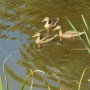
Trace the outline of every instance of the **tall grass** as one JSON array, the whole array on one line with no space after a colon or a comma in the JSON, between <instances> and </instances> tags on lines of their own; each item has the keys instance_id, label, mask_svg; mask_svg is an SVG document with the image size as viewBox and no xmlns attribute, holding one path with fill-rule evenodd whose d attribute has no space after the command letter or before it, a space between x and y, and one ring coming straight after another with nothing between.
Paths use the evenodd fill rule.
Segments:
<instances>
[{"instance_id":1,"label":"tall grass","mask_svg":"<svg viewBox=\"0 0 90 90\"><path fill-rule=\"evenodd\" d=\"M82 14L82 19L86 28L85 30L83 27L83 30L85 33L86 38L87 42L87 43L83 40L79 34L77 29L76 28L68 18L66 18L72 28L75 32L77 32L78 35L81 40L86 48L89 54L90 54L90 37L89 36L90 30L86 21L83 15ZM88 42L88 46L87 44Z\"/></svg>"}]
</instances>

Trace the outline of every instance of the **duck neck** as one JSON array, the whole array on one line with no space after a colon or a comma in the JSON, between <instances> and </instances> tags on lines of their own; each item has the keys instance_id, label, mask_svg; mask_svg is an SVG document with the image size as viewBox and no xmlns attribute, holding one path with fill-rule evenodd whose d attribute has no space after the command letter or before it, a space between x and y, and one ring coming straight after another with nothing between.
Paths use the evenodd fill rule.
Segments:
<instances>
[{"instance_id":1,"label":"duck neck","mask_svg":"<svg viewBox=\"0 0 90 90\"><path fill-rule=\"evenodd\" d=\"M60 37L63 36L62 29L61 31L60 29L59 34Z\"/></svg>"},{"instance_id":2,"label":"duck neck","mask_svg":"<svg viewBox=\"0 0 90 90\"><path fill-rule=\"evenodd\" d=\"M37 37L37 40L40 40L44 37L41 35Z\"/></svg>"},{"instance_id":3,"label":"duck neck","mask_svg":"<svg viewBox=\"0 0 90 90\"><path fill-rule=\"evenodd\" d=\"M36 40L37 45L40 41L40 36L38 36Z\"/></svg>"},{"instance_id":4,"label":"duck neck","mask_svg":"<svg viewBox=\"0 0 90 90\"><path fill-rule=\"evenodd\" d=\"M49 24L49 20L48 21L47 19L46 24Z\"/></svg>"}]
</instances>

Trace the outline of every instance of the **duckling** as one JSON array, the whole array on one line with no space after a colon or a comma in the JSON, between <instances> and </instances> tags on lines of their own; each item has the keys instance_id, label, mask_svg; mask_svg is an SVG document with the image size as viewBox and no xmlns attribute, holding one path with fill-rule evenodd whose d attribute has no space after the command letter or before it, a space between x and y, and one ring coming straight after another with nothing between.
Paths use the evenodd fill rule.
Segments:
<instances>
[{"instance_id":1,"label":"duckling","mask_svg":"<svg viewBox=\"0 0 90 90\"><path fill-rule=\"evenodd\" d=\"M59 33L60 41L62 41L62 38L67 39L73 39L73 40L77 37L85 33L86 32L82 32L76 31L78 32L72 31L67 31L63 33L60 25L58 25L54 30L53 28L53 32L55 30L60 30Z\"/></svg>"},{"instance_id":2,"label":"duckling","mask_svg":"<svg viewBox=\"0 0 90 90\"><path fill-rule=\"evenodd\" d=\"M38 48L41 48L41 45L49 42L56 38L58 35L59 34L57 34L52 37L48 36L49 37L43 37L41 33L39 32L32 36L33 37L37 37L36 41L35 41L38 46Z\"/></svg>"},{"instance_id":3,"label":"duckling","mask_svg":"<svg viewBox=\"0 0 90 90\"><path fill-rule=\"evenodd\" d=\"M46 21L46 25L45 23L44 27L47 31L48 35L49 33L49 29L54 27L57 26L58 22L59 22L59 18L52 19L52 20L48 18L50 17L45 17L44 20L40 21L42 22Z\"/></svg>"}]
</instances>

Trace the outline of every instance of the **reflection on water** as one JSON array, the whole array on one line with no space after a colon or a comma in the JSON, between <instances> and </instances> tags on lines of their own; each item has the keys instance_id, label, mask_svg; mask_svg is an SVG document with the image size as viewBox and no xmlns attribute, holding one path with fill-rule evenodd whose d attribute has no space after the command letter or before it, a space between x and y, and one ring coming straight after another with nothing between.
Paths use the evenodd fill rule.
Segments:
<instances>
[{"instance_id":1,"label":"reflection on water","mask_svg":"<svg viewBox=\"0 0 90 90\"><path fill-rule=\"evenodd\" d=\"M31 36L35 34L38 31L43 29L43 23L41 23L41 21L44 17L48 16L53 18L59 17L60 19L60 25L62 25L64 31L71 29L65 17L67 17L71 20L73 21L73 22L80 31L82 31L81 25L83 25L83 23L81 19L81 14L84 14L88 23L89 24L90 24L90 20L89 15L90 15L89 8L90 10L90 5L88 0L78 0L80 1L74 0L47 0L43 1L37 0L14 0L16 1L8 0L4 1L4 0L0 3L0 52L0 66L2 65L3 61L7 56L11 54L11 57L9 57L5 65L6 70L9 83L9 89L12 90L20 90L20 88L27 75L30 73L30 69L35 70L40 69L38 70L42 70L47 73L46 74L42 76L42 74L40 73L35 73L34 76L34 90L47 89L47 85L44 83L48 83L51 87L51 90L58 90L60 84L60 88L63 88L63 90L77 90L79 80L83 71L85 68L90 66L90 59L89 61L90 56L86 50L83 50L84 46L80 40L76 39L75 41L65 40L63 42L59 42L58 40L53 41L47 45L43 45L43 49L37 49L37 45L34 43L34 39ZM90 80L90 69L88 69L83 79L82 86L82 90L88 90L90 89L90 85L88 81L89 78ZM25 88L25 90L29 89L31 84L32 78L30 77ZM57 73L57 77L59 78L61 84L57 83L57 78L54 76L52 76L53 73ZM2 75L2 70L0 67L0 72ZM43 78L45 79L43 82Z\"/></svg>"}]
</instances>

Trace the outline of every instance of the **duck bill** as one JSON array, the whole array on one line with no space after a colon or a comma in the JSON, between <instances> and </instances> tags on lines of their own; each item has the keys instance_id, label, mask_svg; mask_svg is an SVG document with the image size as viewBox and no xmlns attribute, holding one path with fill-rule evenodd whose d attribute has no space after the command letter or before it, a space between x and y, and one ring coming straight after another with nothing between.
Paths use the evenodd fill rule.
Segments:
<instances>
[{"instance_id":1,"label":"duck bill","mask_svg":"<svg viewBox=\"0 0 90 90\"><path fill-rule=\"evenodd\" d=\"M36 34L31 37L36 37L37 35Z\"/></svg>"},{"instance_id":2,"label":"duck bill","mask_svg":"<svg viewBox=\"0 0 90 90\"><path fill-rule=\"evenodd\" d=\"M41 21L42 22L46 21L45 20L45 19Z\"/></svg>"},{"instance_id":3,"label":"duck bill","mask_svg":"<svg viewBox=\"0 0 90 90\"><path fill-rule=\"evenodd\" d=\"M55 26L57 27L53 29L53 31L57 30L61 30L61 26L57 25L59 26Z\"/></svg>"},{"instance_id":4,"label":"duck bill","mask_svg":"<svg viewBox=\"0 0 90 90\"><path fill-rule=\"evenodd\" d=\"M34 34L32 37L36 37Z\"/></svg>"},{"instance_id":5,"label":"duck bill","mask_svg":"<svg viewBox=\"0 0 90 90\"><path fill-rule=\"evenodd\" d=\"M55 31L59 29L55 28L52 30Z\"/></svg>"},{"instance_id":6,"label":"duck bill","mask_svg":"<svg viewBox=\"0 0 90 90\"><path fill-rule=\"evenodd\" d=\"M59 18L55 18L57 19L58 22L59 20Z\"/></svg>"},{"instance_id":7,"label":"duck bill","mask_svg":"<svg viewBox=\"0 0 90 90\"><path fill-rule=\"evenodd\" d=\"M31 37L38 37L42 34L39 33L36 33L36 34Z\"/></svg>"}]
</instances>

